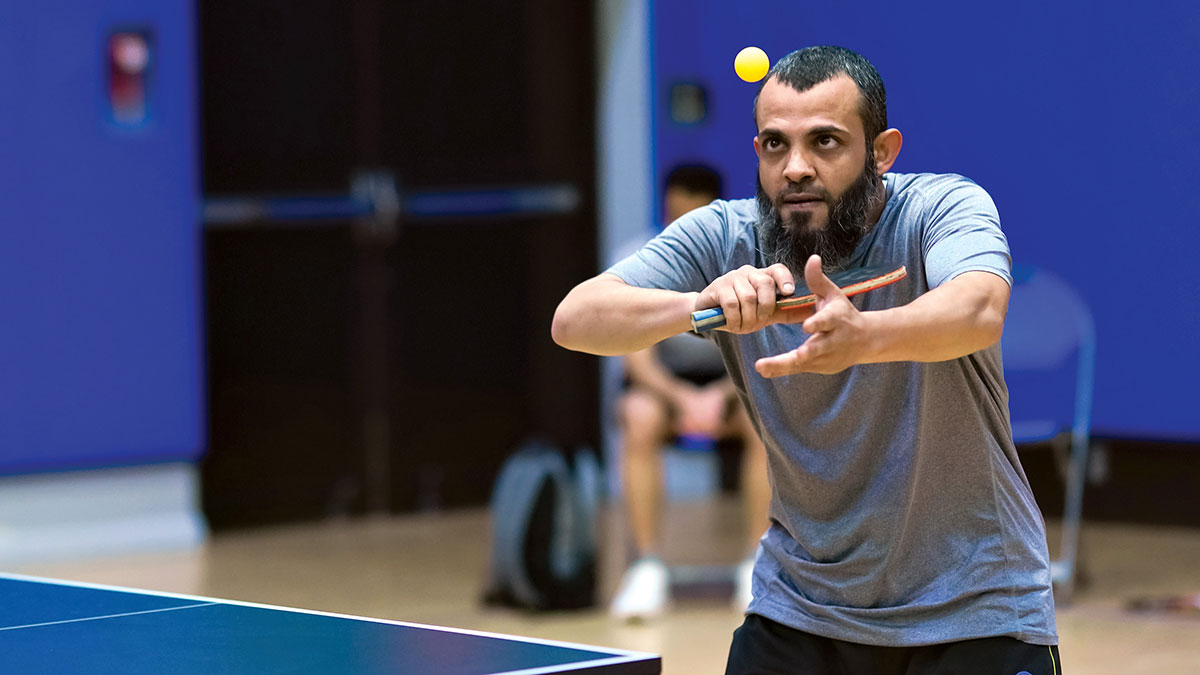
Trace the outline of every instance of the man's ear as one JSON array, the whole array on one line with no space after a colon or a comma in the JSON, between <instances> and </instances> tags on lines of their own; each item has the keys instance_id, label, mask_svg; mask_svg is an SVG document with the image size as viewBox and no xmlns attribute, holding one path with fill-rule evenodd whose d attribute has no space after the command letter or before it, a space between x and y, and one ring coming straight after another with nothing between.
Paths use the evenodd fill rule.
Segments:
<instances>
[{"instance_id":1,"label":"man's ear","mask_svg":"<svg viewBox=\"0 0 1200 675\"><path fill-rule=\"evenodd\" d=\"M757 134L753 139L753 144L756 156L761 157L761 148Z\"/></svg>"},{"instance_id":2,"label":"man's ear","mask_svg":"<svg viewBox=\"0 0 1200 675\"><path fill-rule=\"evenodd\" d=\"M875 159L875 167L877 175L882 175L889 170L895 161L902 145L902 136L898 129L892 128L884 131L877 135L873 143Z\"/></svg>"}]
</instances>

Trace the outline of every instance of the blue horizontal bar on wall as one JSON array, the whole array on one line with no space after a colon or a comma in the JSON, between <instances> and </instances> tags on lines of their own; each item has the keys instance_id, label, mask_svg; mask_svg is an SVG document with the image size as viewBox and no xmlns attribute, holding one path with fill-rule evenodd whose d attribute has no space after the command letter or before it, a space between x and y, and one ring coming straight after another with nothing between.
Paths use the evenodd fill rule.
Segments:
<instances>
[{"instance_id":1,"label":"blue horizontal bar on wall","mask_svg":"<svg viewBox=\"0 0 1200 675\"><path fill-rule=\"evenodd\" d=\"M406 215L422 217L485 216L490 215L546 215L571 213L578 209L582 200L579 190L571 185L564 184L510 189L476 190L444 190L420 192L402 198L402 212Z\"/></svg>"},{"instance_id":2,"label":"blue horizontal bar on wall","mask_svg":"<svg viewBox=\"0 0 1200 675\"><path fill-rule=\"evenodd\" d=\"M233 197L217 197L205 199L203 219L207 226L224 226L248 224L258 222L270 222L308 220L345 220L371 215L376 209L371 201L342 195L332 196L307 196Z\"/></svg>"},{"instance_id":3,"label":"blue horizontal bar on wall","mask_svg":"<svg viewBox=\"0 0 1200 675\"><path fill-rule=\"evenodd\" d=\"M272 195L241 197L219 196L205 199L203 219L207 227L216 229L252 226L272 226L283 222L294 223L301 221L342 221L378 215L394 215L398 205L400 215L421 219L435 219L439 218L570 214L580 208L583 196L575 186L566 183L503 189L452 189L417 191L390 200L341 194L329 195Z\"/></svg>"}]
</instances>

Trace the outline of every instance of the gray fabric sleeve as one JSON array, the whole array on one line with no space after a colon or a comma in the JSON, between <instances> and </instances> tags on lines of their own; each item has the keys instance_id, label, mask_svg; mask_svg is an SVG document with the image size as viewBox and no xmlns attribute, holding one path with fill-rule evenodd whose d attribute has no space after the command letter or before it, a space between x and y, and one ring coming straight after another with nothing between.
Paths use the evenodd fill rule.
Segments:
<instances>
[{"instance_id":1,"label":"gray fabric sleeve","mask_svg":"<svg viewBox=\"0 0 1200 675\"><path fill-rule=\"evenodd\" d=\"M924 228L922 245L926 266L926 278L931 289L965 272L972 271L988 271L1004 279L1012 285L1011 258L1007 241L1000 227L998 212L993 200L982 188L964 178L953 183L946 191L935 198L929 220Z\"/></svg>"},{"instance_id":2,"label":"gray fabric sleeve","mask_svg":"<svg viewBox=\"0 0 1200 675\"><path fill-rule=\"evenodd\" d=\"M685 292L702 290L719 275L720 262L723 258L724 241L727 231L722 201L690 212L670 225L640 249L612 266L606 271L619 277L628 284L639 287L664 289Z\"/></svg>"}]
</instances>

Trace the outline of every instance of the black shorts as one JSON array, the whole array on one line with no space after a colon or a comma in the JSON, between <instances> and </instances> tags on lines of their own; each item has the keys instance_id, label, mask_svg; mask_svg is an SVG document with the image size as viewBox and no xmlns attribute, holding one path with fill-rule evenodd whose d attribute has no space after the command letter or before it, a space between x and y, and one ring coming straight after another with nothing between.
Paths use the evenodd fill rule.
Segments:
<instances>
[{"instance_id":1,"label":"black shorts","mask_svg":"<svg viewBox=\"0 0 1200 675\"><path fill-rule=\"evenodd\" d=\"M719 371L672 372L672 376L685 381L697 387L704 387L729 375L725 370ZM621 384L622 390L628 390L634 386L632 380L627 376L623 376Z\"/></svg>"},{"instance_id":2,"label":"black shorts","mask_svg":"<svg viewBox=\"0 0 1200 675\"><path fill-rule=\"evenodd\" d=\"M1009 637L985 638L917 647L884 647L864 645L821 637L793 629L752 613L734 633L725 675L855 675L859 674L900 675L944 674L999 675L1062 675L1057 646L1031 645Z\"/></svg>"}]
</instances>

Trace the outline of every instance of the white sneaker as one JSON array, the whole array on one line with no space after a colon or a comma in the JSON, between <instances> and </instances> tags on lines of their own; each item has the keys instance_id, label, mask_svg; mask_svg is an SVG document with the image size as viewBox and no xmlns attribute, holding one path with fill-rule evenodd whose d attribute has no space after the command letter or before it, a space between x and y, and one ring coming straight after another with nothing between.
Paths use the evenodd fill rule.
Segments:
<instances>
[{"instance_id":1,"label":"white sneaker","mask_svg":"<svg viewBox=\"0 0 1200 675\"><path fill-rule=\"evenodd\" d=\"M755 560L755 556L749 556L738 564L735 573L735 590L732 602L734 609L742 613L746 610L753 599L753 575Z\"/></svg>"},{"instance_id":2,"label":"white sneaker","mask_svg":"<svg viewBox=\"0 0 1200 675\"><path fill-rule=\"evenodd\" d=\"M660 616L665 609L668 598L669 583L667 567L657 558L642 558L629 567L623 576L618 589L610 606L610 615L623 620L639 620Z\"/></svg>"}]
</instances>

